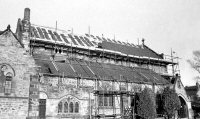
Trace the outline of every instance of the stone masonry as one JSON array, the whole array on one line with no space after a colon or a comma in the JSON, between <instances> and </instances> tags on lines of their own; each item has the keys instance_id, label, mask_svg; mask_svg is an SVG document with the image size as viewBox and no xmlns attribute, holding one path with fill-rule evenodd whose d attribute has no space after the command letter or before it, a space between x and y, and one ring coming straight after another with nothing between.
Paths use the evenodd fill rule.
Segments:
<instances>
[{"instance_id":1,"label":"stone masonry","mask_svg":"<svg viewBox=\"0 0 200 119\"><path fill-rule=\"evenodd\" d=\"M26 119L28 113L29 85L30 79L30 75L36 75L36 68L35 63L33 59L24 49L14 35L10 29L9 28L1 35L0 36L0 66L5 65L11 67L14 73L11 82L11 93L8 95L5 94L4 91L1 91L0 96L0 115L1 119ZM5 85L6 84L2 84L0 89L4 89Z\"/></svg>"}]
</instances>

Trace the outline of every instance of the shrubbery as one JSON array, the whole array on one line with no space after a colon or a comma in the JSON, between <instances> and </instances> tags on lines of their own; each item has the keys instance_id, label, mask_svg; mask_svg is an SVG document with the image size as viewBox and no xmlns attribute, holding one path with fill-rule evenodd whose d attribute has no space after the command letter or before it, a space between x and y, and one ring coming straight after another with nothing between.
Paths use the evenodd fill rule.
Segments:
<instances>
[{"instance_id":1,"label":"shrubbery","mask_svg":"<svg viewBox=\"0 0 200 119\"><path fill-rule=\"evenodd\" d=\"M140 118L147 119L154 119L156 116L156 98L154 92L150 89L149 88L145 88L141 93L137 93L136 98L136 105L135 110L137 114ZM173 117L178 109L180 109L181 104L178 96L172 88L171 90L168 86L167 88L165 88L162 94L161 102L163 111L160 112L163 112L169 118Z\"/></svg>"},{"instance_id":2,"label":"shrubbery","mask_svg":"<svg viewBox=\"0 0 200 119\"><path fill-rule=\"evenodd\" d=\"M138 115L143 118L146 119L154 119L156 115L156 110L155 95L151 89L147 88L145 88L142 92L138 94L138 100L136 102L137 106L137 110L136 110Z\"/></svg>"},{"instance_id":3,"label":"shrubbery","mask_svg":"<svg viewBox=\"0 0 200 119\"><path fill-rule=\"evenodd\" d=\"M180 110L181 104L179 98L177 94L176 92L175 94L175 91L171 89L168 87L164 89L162 96L163 106L165 114L169 117L167 118L170 118L175 115L175 113L179 108Z\"/></svg>"}]
</instances>

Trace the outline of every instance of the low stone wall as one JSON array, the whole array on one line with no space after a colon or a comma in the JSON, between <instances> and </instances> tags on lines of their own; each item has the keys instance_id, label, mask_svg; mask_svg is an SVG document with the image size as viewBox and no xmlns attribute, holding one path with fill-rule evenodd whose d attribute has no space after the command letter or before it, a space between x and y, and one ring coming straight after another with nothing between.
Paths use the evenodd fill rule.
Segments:
<instances>
[{"instance_id":1,"label":"low stone wall","mask_svg":"<svg viewBox=\"0 0 200 119\"><path fill-rule=\"evenodd\" d=\"M28 112L28 99L18 98L0 98L0 118L3 119L26 119Z\"/></svg>"}]
</instances>

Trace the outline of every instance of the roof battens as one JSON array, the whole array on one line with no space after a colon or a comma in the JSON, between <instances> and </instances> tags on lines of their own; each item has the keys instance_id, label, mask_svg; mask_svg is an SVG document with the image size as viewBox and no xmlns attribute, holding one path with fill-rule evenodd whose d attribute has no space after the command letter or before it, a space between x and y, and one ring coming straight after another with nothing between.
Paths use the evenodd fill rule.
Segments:
<instances>
[{"instance_id":1,"label":"roof battens","mask_svg":"<svg viewBox=\"0 0 200 119\"><path fill-rule=\"evenodd\" d=\"M173 62L163 59L148 57L139 56L129 55L122 53L118 51L115 51L103 49L93 47L89 47L87 48L91 51L98 51L110 54L118 55L131 58L139 59L143 59L150 60L148 59L160 62L162 61L163 62L171 64L173 64L171 63L175 64L177 63ZM74 44L69 45L71 44L65 44L61 43L63 44L56 44L58 46L62 47L66 47L79 48L86 49L85 47L73 45ZM52 46L54 43L51 42L46 40L46 41L42 43L50 43ZM33 41L36 41L38 39L40 39L38 38L35 40ZM41 42L45 40L39 40ZM47 46L45 45L45 47L49 47ZM38 46L37 44L36 47ZM33 43L32 45L34 45ZM42 46L44 46L43 44ZM49 48L51 48L50 46Z\"/></svg>"},{"instance_id":2,"label":"roof battens","mask_svg":"<svg viewBox=\"0 0 200 119\"><path fill-rule=\"evenodd\" d=\"M60 35L60 40L53 40L50 36L50 39L40 38L41 37L37 38L35 36L31 37L33 39L31 40L45 41L42 43L46 43L47 42L51 44L54 44L61 47L68 47L70 46L74 48L89 49L91 51L98 51L103 52L109 54L119 55L123 57L132 58L147 60L156 61L171 64L175 64L174 62L168 61L165 59L151 57L141 56L134 55L130 54L126 54L119 51L112 50L101 48L96 47L98 46L89 46L82 41L82 43L81 41L81 39L79 35L76 35L77 37L80 42L79 42L76 41L79 45L72 44L72 40L70 44L65 42L63 38ZM97 38L94 38L94 36L90 37L85 36L90 40L87 42L91 42L93 45L93 42L102 42L101 40L97 41ZM69 40L68 33L66 31L62 30L57 30L57 34L59 35L61 33L66 34L64 35L68 38L66 39ZM36 26L37 28L39 27L47 29L47 30L52 29L52 31L56 29L54 29L49 27L40 26L31 24L33 25L31 26L34 27ZM75 39L77 40L75 36L74 38L74 35L70 34L70 38L71 37L75 40ZM111 41L106 41L104 42L108 42L116 44L119 44L115 42L110 40ZM126 44L125 45L124 43L124 47L126 46L135 48L134 47ZM141 41L143 41L142 46L144 47L144 39ZM140 50L140 48L136 48L139 50ZM55 35L54 33L55 37L58 37ZM103 40L106 38L102 38ZM98 40L100 38L99 36ZM50 33L49 35L51 36ZM39 32L38 34L40 34ZM144 48L142 49L144 50Z\"/></svg>"}]
</instances>

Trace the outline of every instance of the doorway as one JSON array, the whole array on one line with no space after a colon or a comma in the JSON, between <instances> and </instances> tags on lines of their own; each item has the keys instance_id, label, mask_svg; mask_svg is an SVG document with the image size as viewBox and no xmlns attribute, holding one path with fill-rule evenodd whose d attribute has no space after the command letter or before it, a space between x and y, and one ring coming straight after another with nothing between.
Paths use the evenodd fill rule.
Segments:
<instances>
[{"instance_id":1,"label":"doorway","mask_svg":"<svg viewBox=\"0 0 200 119\"><path fill-rule=\"evenodd\" d=\"M188 117L188 113L187 106L185 100L181 97L179 95L179 97L181 103L181 107L178 111L178 117L181 118L187 118Z\"/></svg>"},{"instance_id":2,"label":"doorway","mask_svg":"<svg viewBox=\"0 0 200 119\"><path fill-rule=\"evenodd\" d=\"M45 119L46 111L46 99L39 99L39 118L41 119Z\"/></svg>"}]
</instances>

